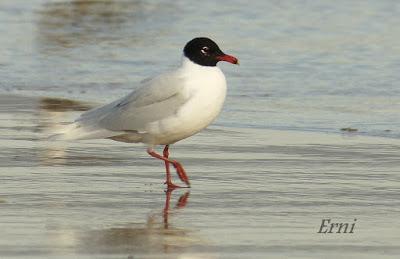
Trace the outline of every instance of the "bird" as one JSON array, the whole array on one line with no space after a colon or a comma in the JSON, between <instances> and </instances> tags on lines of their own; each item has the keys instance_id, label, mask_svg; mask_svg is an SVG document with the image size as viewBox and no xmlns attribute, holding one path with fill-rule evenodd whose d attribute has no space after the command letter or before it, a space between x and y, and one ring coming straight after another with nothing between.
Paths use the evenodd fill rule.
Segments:
<instances>
[{"instance_id":1,"label":"bird","mask_svg":"<svg viewBox=\"0 0 400 259\"><path fill-rule=\"evenodd\" d=\"M225 75L217 65L218 62L223 61L235 64L239 64L238 58L224 53L214 41L206 37L196 37L184 45L181 65L173 70L168 71L148 79L143 80L137 88L127 95L110 103L87 111L82 114L73 122L54 135L57 139L72 140L97 139L110 139L116 141L131 143L144 143L147 147L147 153L151 156L164 162L166 170L166 183L168 190L183 187L190 188L190 181L181 163L169 158L169 146L201 131L214 121L222 109L227 90ZM172 163L179 178L186 186L173 184L170 169ZM162 154L157 153L154 148L159 145L164 145Z\"/></svg>"}]
</instances>

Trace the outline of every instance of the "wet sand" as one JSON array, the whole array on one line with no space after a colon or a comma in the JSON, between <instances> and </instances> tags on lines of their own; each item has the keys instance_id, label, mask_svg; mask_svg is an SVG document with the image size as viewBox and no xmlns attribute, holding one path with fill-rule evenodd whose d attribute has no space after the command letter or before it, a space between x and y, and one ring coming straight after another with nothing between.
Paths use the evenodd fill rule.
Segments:
<instances>
[{"instance_id":1,"label":"wet sand","mask_svg":"<svg viewBox=\"0 0 400 259\"><path fill-rule=\"evenodd\" d=\"M400 160L399 155L400 139L359 136L351 133L326 134L322 133L212 126L198 135L172 146L172 157L182 162L191 178L192 188L164 192L164 168L160 162L148 157L143 146L104 140L72 142L48 141L43 138L60 123L70 121L78 114L92 105L74 101L1 95L0 100L0 163L1 169L0 214L0 257L49 258L284 258L292 257L303 258L370 258L397 257L400 252L399 242L400 234ZM337 222L356 222L354 233L317 234L323 218Z\"/></svg>"}]
</instances>

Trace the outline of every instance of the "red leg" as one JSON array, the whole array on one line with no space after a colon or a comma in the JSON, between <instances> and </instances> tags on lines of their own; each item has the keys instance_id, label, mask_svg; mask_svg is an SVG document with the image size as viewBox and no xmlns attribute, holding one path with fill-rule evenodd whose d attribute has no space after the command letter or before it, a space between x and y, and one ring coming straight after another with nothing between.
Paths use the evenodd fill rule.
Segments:
<instances>
[{"instance_id":1,"label":"red leg","mask_svg":"<svg viewBox=\"0 0 400 259\"><path fill-rule=\"evenodd\" d=\"M168 191L176 188L180 188L181 187L172 183L172 178L170 172L170 163L168 160L164 160L166 169L166 182L163 184L167 184ZM163 157L167 159L169 158L169 145L166 145L163 151Z\"/></svg>"},{"instance_id":2,"label":"red leg","mask_svg":"<svg viewBox=\"0 0 400 259\"><path fill-rule=\"evenodd\" d=\"M152 148L148 148L147 153L148 151L148 154L156 158L164 161L165 162L172 163L173 167L174 166L179 177L183 182L187 184L188 187L190 187L190 183L185 171L180 163L174 160L170 160L170 159L160 155L155 152ZM168 170L167 172L167 182L168 188L173 188L180 187L173 184L172 185L171 177L168 178ZM168 153L168 149L166 146L167 151Z\"/></svg>"},{"instance_id":3,"label":"red leg","mask_svg":"<svg viewBox=\"0 0 400 259\"><path fill-rule=\"evenodd\" d=\"M169 161L165 161L164 159L166 170L166 180L165 184L168 184L168 187L171 183L172 185L172 180L170 172L170 168L169 164L170 165ZM163 151L163 157L167 159L169 158L169 145L166 145Z\"/></svg>"}]
</instances>

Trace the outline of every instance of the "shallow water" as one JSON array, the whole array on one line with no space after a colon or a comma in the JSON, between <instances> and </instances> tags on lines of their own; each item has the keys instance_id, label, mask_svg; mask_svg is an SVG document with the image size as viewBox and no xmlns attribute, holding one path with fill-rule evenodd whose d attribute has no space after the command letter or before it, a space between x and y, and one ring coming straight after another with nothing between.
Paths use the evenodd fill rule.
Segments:
<instances>
[{"instance_id":1,"label":"shallow water","mask_svg":"<svg viewBox=\"0 0 400 259\"><path fill-rule=\"evenodd\" d=\"M28 5L22 1L1 1L0 6L0 160L0 257L55 258L264 258L322 258L338 257L357 258L397 257L400 252L399 191L400 187L399 128L398 111L400 107L399 71L400 4L395 1L261 1L224 3L175 1L111 1L30 1ZM240 57L241 67L220 64L228 79L229 92L223 113L209 129L172 147L172 156L184 164L192 183L192 188L163 193L163 165L146 154L144 147L105 140L74 142L49 142L43 138L61 123L71 121L83 110L126 94L142 79L177 65L183 43L198 34L215 38L225 52ZM323 218L337 222L356 223L354 234L317 234ZM355 128L356 132L341 132L340 128Z\"/></svg>"},{"instance_id":2,"label":"shallow water","mask_svg":"<svg viewBox=\"0 0 400 259\"><path fill-rule=\"evenodd\" d=\"M316 257L338 254L349 257L396 257L399 253L399 177L400 161L398 154L400 142L394 139L276 130L212 127L193 138L183 141L172 148L173 157L183 162L192 181L192 188L178 190L165 194L163 190L163 165L147 156L144 147L104 140L77 142L49 142L41 139L43 132L75 114L74 108L81 109L86 105L61 101L6 96L1 99L0 119L2 123L0 158L2 185L0 194L1 220L0 254L5 257L20 256L44 258L64 257L127 258L132 255L136 258L215 258ZM317 234L323 218L329 218L338 222L352 222L358 219L354 234ZM165 207L167 195L171 195L169 209Z\"/></svg>"}]
</instances>

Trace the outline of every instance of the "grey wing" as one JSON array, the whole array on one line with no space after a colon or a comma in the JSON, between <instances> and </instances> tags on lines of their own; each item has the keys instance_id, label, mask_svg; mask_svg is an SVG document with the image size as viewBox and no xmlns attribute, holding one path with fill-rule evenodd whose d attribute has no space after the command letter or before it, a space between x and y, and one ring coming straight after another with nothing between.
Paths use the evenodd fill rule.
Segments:
<instances>
[{"instance_id":1,"label":"grey wing","mask_svg":"<svg viewBox=\"0 0 400 259\"><path fill-rule=\"evenodd\" d=\"M188 99L183 90L184 85L182 78L175 74L165 74L147 81L138 89L127 96L111 104L104 106L101 118L98 122L99 126L108 130L115 131L136 131L143 132L149 123L161 120L177 113L177 112Z\"/></svg>"}]
</instances>

